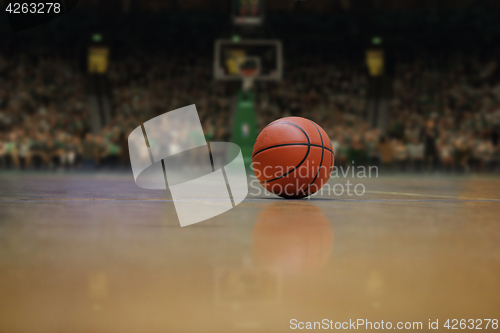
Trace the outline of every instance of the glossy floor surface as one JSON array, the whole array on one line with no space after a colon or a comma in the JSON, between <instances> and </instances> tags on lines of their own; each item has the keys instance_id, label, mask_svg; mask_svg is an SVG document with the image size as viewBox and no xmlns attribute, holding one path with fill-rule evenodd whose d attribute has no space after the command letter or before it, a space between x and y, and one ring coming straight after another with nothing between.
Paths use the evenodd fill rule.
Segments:
<instances>
[{"instance_id":1,"label":"glossy floor surface","mask_svg":"<svg viewBox=\"0 0 500 333\"><path fill-rule=\"evenodd\" d=\"M40 174L4 173L0 176L0 332L135 332L291 332L290 321L311 322L327 319L334 323L360 319L375 322L423 322L422 331L428 331L428 322L439 320L440 332L447 319L500 319L500 178L489 177L397 176L350 180L365 185L366 194L358 196L346 194L346 179L330 179L330 189L308 200L284 200L261 193L254 185L247 199L229 212L198 224L180 228L173 203L167 192L142 190L136 186L130 174ZM341 188L336 183L344 185L344 193L339 195Z\"/></svg>"}]
</instances>

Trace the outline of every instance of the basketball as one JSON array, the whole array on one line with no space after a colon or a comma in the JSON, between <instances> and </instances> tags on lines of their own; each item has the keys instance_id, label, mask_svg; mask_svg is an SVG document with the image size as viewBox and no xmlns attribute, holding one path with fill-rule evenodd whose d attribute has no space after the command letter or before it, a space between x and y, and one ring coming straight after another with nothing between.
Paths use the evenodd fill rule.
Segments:
<instances>
[{"instance_id":1,"label":"basketball","mask_svg":"<svg viewBox=\"0 0 500 333\"><path fill-rule=\"evenodd\" d=\"M320 190L328 180L334 164L334 155L330 139L324 130L317 124L310 120L299 117L285 117L268 124L257 137L252 154L252 164L256 177L264 188L272 193L287 199L294 199L306 197Z\"/></svg>"}]
</instances>

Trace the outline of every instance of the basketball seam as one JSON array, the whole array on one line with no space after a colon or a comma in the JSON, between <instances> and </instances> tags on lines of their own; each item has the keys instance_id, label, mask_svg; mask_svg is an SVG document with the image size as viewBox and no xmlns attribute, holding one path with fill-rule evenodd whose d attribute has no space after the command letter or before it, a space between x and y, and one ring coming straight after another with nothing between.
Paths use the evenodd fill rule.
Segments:
<instances>
[{"instance_id":1,"label":"basketball seam","mask_svg":"<svg viewBox=\"0 0 500 333\"><path fill-rule=\"evenodd\" d=\"M329 138L331 156L331 160L330 173L333 168L334 161L335 155L333 150L333 146L331 141L329 137L328 140ZM327 136L328 138L328 135Z\"/></svg>"},{"instance_id":2,"label":"basketball seam","mask_svg":"<svg viewBox=\"0 0 500 333\"><path fill-rule=\"evenodd\" d=\"M304 163L308 156L310 151L310 141L309 137L305 131L299 126L295 124L287 122L276 122L269 125L268 126L275 124L279 124L279 123L291 125L298 128L299 129L303 132L306 137L308 144L307 152L305 156L301 162L295 167L291 170L284 174L279 177L269 180L261 182L262 183L269 183L282 178L288 175L293 172Z\"/></svg>"},{"instance_id":3,"label":"basketball seam","mask_svg":"<svg viewBox=\"0 0 500 333\"><path fill-rule=\"evenodd\" d=\"M270 149L275 148L286 146L306 146L323 148L333 153L333 151L328 148L321 145L312 144L304 143L289 143L285 144L281 144L272 146L265 148L262 149L256 152L252 157L252 158L262 152Z\"/></svg>"},{"instance_id":4,"label":"basketball seam","mask_svg":"<svg viewBox=\"0 0 500 333\"><path fill-rule=\"evenodd\" d=\"M307 192L309 189L316 180L320 172L322 166L324 155L324 144L323 140L322 135L319 129L314 122L311 121L311 122L316 128L320 136L321 141L322 145L322 152L321 159L318 170L313 180L309 185L306 190ZM303 193L305 194L305 190Z\"/></svg>"},{"instance_id":5,"label":"basketball seam","mask_svg":"<svg viewBox=\"0 0 500 333\"><path fill-rule=\"evenodd\" d=\"M333 168L333 164L334 154L332 150L331 155L331 160L330 173Z\"/></svg>"}]
</instances>

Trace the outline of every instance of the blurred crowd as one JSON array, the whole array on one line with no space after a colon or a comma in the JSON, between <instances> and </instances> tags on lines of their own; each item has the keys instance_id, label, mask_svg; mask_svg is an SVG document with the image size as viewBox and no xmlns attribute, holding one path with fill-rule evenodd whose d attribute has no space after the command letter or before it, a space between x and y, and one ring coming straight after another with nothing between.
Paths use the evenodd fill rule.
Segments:
<instances>
[{"instance_id":1,"label":"blurred crowd","mask_svg":"<svg viewBox=\"0 0 500 333\"><path fill-rule=\"evenodd\" d=\"M493 60L481 60L475 55L455 54L444 58L433 57L417 59L413 61L399 62L396 68L396 74L393 86L393 97L390 104L390 121L388 133L391 137L393 149L386 154L384 163L393 163L404 169L410 164L420 167L450 171L493 171L500 168L500 85L498 80L497 63Z\"/></svg>"},{"instance_id":2,"label":"blurred crowd","mask_svg":"<svg viewBox=\"0 0 500 333\"><path fill-rule=\"evenodd\" d=\"M285 78L280 82L256 82L254 86L259 127L263 127L275 119L292 115L307 117L321 125L330 136L336 155L336 165L378 165L394 170L492 171L499 168L500 87L491 83L497 64L458 56L441 63L435 59L401 62L397 65L390 108L389 129L384 133L365 122L369 80L363 65L349 60L329 62L319 57L306 57L288 60L285 65ZM45 56L24 54L12 56L0 56L0 168L45 169L87 169L124 167L128 164L127 135L138 125L166 111L196 103L207 141L231 141L232 96L238 88L229 83L214 81L212 77L212 64L209 57L184 57L172 58L160 52L151 54L138 53L111 62L108 75L111 90L112 120L97 133L92 130L90 113L85 94L85 77L72 62L56 55Z\"/></svg>"},{"instance_id":3,"label":"blurred crowd","mask_svg":"<svg viewBox=\"0 0 500 333\"><path fill-rule=\"evenodd\" d=\"M29 54L17 54L9 56L0 53L0 167L18 168L22 167L26 168L34 165L73 164L80 151L81 139L89 130L89 111L85 105L84 77L75 70L68 61L58 55L45 55L41 52L36 56Z\"/></svg>"},{"instance_id":4,"label":"blurred crowd","mask_svg":"<svg viewBox=\"0 0 500 333\"><path fill-rule=\"evenodd\" d=\"M111 64L109 71L109 79L112 90L112 97L113 111L115 116L109 128L118 127L125 128L125 132L133 130L136 126L160 114L192 104L196 105L207 140L217 139L230 142L231 105L230 104L231 94L227 83L213 80L212 65L211 59L199 57L193 58L184 57L172 58L160 52L156 54L138 54L122 59L118 59Z\"/></svg>"}]
</instances>

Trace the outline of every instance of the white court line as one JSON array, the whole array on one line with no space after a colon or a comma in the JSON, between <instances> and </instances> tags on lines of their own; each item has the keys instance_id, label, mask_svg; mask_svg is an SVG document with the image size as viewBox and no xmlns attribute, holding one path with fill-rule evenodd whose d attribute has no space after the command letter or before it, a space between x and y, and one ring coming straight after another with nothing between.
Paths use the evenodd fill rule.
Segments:
<instances>
[{"instance_id":1,"label":"white court line","mask_svg":"<svg viewBox=\"0 0 500 333\"><path fill-rule=\"evenodd\" d=\"M397 195L402 196L410 196L425 197L429 197L444 198L449 199L470 200L479 200L496 201L500 202L500 199L483 198L479 198L452 196L434 195L426 194L408 193L396 192L374 191L366 191L366 193L381 194Z\"/></svg>"}]
</instances>

